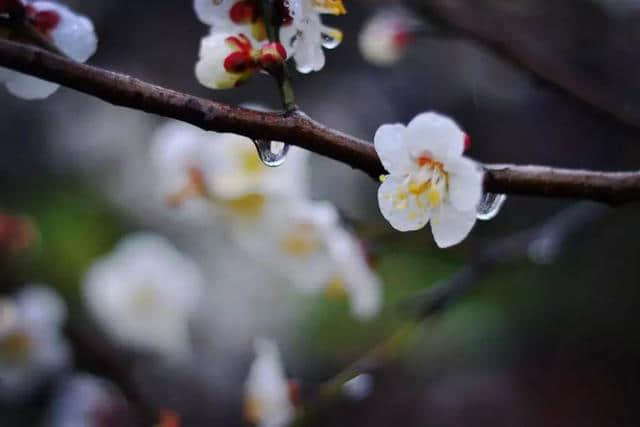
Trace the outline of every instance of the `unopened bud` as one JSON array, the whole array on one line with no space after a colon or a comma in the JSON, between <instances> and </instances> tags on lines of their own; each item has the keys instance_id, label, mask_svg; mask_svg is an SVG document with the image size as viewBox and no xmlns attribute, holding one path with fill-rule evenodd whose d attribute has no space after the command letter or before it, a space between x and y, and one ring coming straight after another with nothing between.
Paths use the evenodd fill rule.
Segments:
<instances>
[{"instance_id":1,"label":"unopened bud","mask_svg":"<svg viewBox=\"0 0 640 427\"><path fill-rule=\"evenodd\" d=\"M281 68L286 60L287 56L286 50L282 44L278 42L273 42L265 45L260 50L258 61L262 68L268 71L275 71Z\"/></svg>"}]
</instances>

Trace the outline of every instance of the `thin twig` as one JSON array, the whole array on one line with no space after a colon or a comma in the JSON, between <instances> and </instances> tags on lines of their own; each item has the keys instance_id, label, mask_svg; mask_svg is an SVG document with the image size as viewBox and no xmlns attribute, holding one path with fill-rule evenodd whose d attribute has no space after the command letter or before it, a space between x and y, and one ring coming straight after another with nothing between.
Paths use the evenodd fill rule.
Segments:
<instances>
[{"instance_id":1,"label":"thin twig","mask_svg":"<svg viewBox=\"0 0 640 427\"><path fill-rule=\"evenodd\" d=\"M187 122L206 130L235 133L254 139L267 139L289 143L331 158L363 171L376 179L385 172L372 144L319 124L300 112L282 114L261 112L222 104L147 83L130 76L71 61L35 47L0 39L0 65L42 78L99 98L110 103ZM589 199L614 204L640 200L640 172L617 173L573 170L535 166L500 165L485 165L487 172L485 178L485 190L494 193Z\"/></svg>"}]
</instances>

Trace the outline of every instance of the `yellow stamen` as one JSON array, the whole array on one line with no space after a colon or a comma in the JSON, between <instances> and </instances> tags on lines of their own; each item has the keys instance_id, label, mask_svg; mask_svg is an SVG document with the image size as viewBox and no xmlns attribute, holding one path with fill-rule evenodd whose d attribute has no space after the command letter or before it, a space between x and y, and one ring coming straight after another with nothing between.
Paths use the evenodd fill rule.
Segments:
<instances>
[{"instance_id":1,"label":"yellow stamen","mask_svg":"<svg viewBox=\"0 0 640 427\"><path fill-rule=\"evenodd\" d=\"M311 253L315 251L319 244L316 238L313 225L308 224L301 224L296 227L296 229L285 237L280 244L283 251L291 255L302 257L308 257Z\"/></svg>"},{"instance_id":2,"label":"yellow stamen","mask_svg":"<svg viewBox=\"0 0 640 427\"><path fill-rule=\"evenodd\" d=\"M322 12L330 13L336 15L343 15L347 12L342 0L312 0L312 5Z\"/></svg>"},{"instance_id":3,"label":"yellow stamen","mask_svg":"<svg viewBox=\"0 0 640 427\"><path fill-rule=\"evenodd\" d=\"M259 194L254 193L228 201L226 206L235 214L241 216L254 218L260 216L263 211L265 203L265 197Z\"/></svg>"},{"instance_id":4,"label":"yellow stamen","mask_svg":"<svg viewBox=\"0 0 640 427\"><path fill-rule=\"evenodd\" d=\"M418 196L426 191L431 187L431 185L429 181L420 182L416 181L412 181L411 183L410 181L408 188L409 190L413 195Z\"/></svg>"},{"instance_id":5,"label":"yellow stamen","mask_svg":"<svg viewBox=\"0 0 640 427\"><path fill-rule=\"evenodd\" d=\"M386 180L388 176L383 174L379 176L379 181L382 183L384 183Z\"/></svg>"},{"instance_id":6,"label":"yellow stamen","mask_svg":"<svg viewBox=\"0 0 640 427\"><path fill-rule=\"evenodd\" d=\"M243 147L243 149L238 152L240 164L244 172L252 174L256 174L262 171L264 167L255 151L250 149L247 147Z\"/></svg>"},{"instance_id":7,"label":"yellow stamen","mask_svg":"<svg viewBox=\"0 0 640 427\"><path fill-rule=\"evenodd\" d=\"M441 196L439 192L439 191L432 187L428 190L427 195L428 199L430 203L433 207L435 207L439 206L441 200Z\"/></svg>"},{"instance_id":8,"label":"yellow stamen","mask_svg":"<svg viewBox=\"0 0 640 427\"><path fill-rule=\"evenodd\" d=\"M244 409L244 416L246 420L253 424L258 424L262 418L263 412L262 404L260 400L254 397L250 396L245 400Z\"/></svg>"},{"instance_id":9,"label":"yellow stamen","mask_svg":"<svg viewBox=\"0 0 640 427\"><path fill-rule=\"evenodd\" d=\"M393 202L393 207L396 209L405 209L408 205L408 195L401 191L396 194L395 200Z\"/></svg>"}]
</instances>

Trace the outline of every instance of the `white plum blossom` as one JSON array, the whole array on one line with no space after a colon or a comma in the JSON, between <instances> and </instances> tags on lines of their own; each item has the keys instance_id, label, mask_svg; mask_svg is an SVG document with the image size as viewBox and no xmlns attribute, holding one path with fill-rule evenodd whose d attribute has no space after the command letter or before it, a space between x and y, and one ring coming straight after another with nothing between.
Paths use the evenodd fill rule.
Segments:
<instances>
[{"instance_id":1,"label":"white plum blossom","mask_svg":"<svg viewBox=\"0 0 640 427\"><path fill-rule=\"evenodd\" d=\"M304 291L314 293L324 291L327 296L334 299L348 296L353 314L358 318L367 319L377 314L381 304L381 282L367 264L364 252L358 241L340 225L338 214L334 206L327 202L313 202L305 200L298 200L287 203L274 203L267 205L264 215L256 222L250 225L242 224L234 228L234 237L241 247L256 259L261 261L275 273L284 277L295 286Z\"/></svg>"},{"instance_id":2,"label":"white plum blossom","mask_svg":"<svg viewBox=\"0 0 640 427\"><path fill-rule=\"evenodd\" d=\"M202 39L199 54L199 60L196 65L195 72L197 79L203 86L213 89L227 89L235 87L248 79L253 74L255 67L252 42L245 35L232 35L231 33L213 32L208 36Z\"/></svg>"},{"instance_id":3,"label":"white plum blossom","mask_svg":"<svg viewBox=\"0 0 640 427\"><path fill-rule=\"evenodd\" d=\"M198 307L198 302L202 291L203 281L200 270L196 264L176 249L163 237L153 234L141 233L129 236L119 243L113 252L93 264L87 273L84 282L84 297L91 314L112 338L123 344L138 350L156 353L169 359L183 360L191 355L189 322Z\"/></svg>"},{"instance_id":4,"label":"white plum blossom","mask_svg":"<svg viewBox=\"0 0 640 427\"><path fill-rule=\"evenodd\" d=\"M358 44L361 53L365 59L375 65L381 66L385 66L393 64L401 58L410 44L414 39L415 33L419 28L419 22L404 9L394 9L388 10L384 10L376 14L371 18L367 22L359 35Z\"/></svg>"},{"instance_id":5,"label":"white plum blossom","mask_svg":"<svg viewBox=\"0 0 640 427\"><path fill-rule=\"evenodd\" d=\"M127 421L127 405L124 397L115 385L104 379L83 373L73 375L66 379L58 386L47 414L45 427L94 427L110 425L124 425Z\"/></svg>"},{"instance_id":6,"label":"white plum blossom","mask_svg":"<svg viewBox=\"0 0 640 427\"><path fill-rule=\"evenodd\" d=\"M295 60L297 70L302 73L308 73L321 70L325 64L325 56L322 48L332 49L338 46L344 37L340 30L326 26L322 24L321 14L341 15L347 13L341 0L288 0L288 9L292 19L290 23L285 22L280 28L280 38L289 53Z\"/></svg>"},{"instance_id":7,"label":"white plum blossom","mask_svg":"<svg viewBox=\"0 0 640 427\"><path fill-rule=\"evenodd\" d=\"M38 32L47 38L64 53L77 62L85 62L97 51L97 39L92 22L86 17L75 13L67 7L58 3L49 1L24 2L27 18ZM18 97L30 100L47 98L58 89L59 85L24 74L0 68L0 81L4 82L9 92Z\"/></svg>"},{"instance_id":8,"label":"white plum blossom","mask_svg":"<svg viewBox=\"0 0 640 427\"><path fill-rule=\"evenodd\" d=\"M245 418L250 422L260 427L284 427L292 421L295 413L295 408L292 402L290 384L285 375L279 351L275 343L265 339L256 339L255 344L256 356L251 366L245 386Z\"/></svg>"},{"instance_id":9,"label":"white plum blossom","mask_svg":"<svg viewBox=\"0 0 640 427\"><path fill-rule=\"evenodd\" d=\"M267 167L261 161L251 140L235 134L207 132L193 126L178 122L168 122L156 131L152 141L151 155L154 168L158 171L159 183L161 190L173 205L200 203L206 200L216 206L224 214L228 213L231 217L251 219L261 215L268 200L292 199L305 197L308 191L308 152L294 147L289 150L286 163L276 168Z\"/></svg>"},{"instance_id":10,"label":"white plum blossom","mask_svg":"<svg viewBox=\"0 0 640 427\"><path fill-rule=\"evenodd\" d=\"M374 137L375 149L389 175L380 178L383 182L378 191L378 199L381 212L394 228L400 231L411 231L421 229L430 221L434 238L439 247L446 248L461 242L469 233L476 221L476 208L482 196L483 173L479 165L462 155L469 138L452 119L433 112L419 114L406 126L399 124L387 124L380 127Z\"/></svg>"},{"instance_id":11,"label":"white plum blossom","mask_svg":"<svg viewBox=\"0 0 640 427\"><path fill-rule=\"evenodd\" d=\"M44 381L68 367L71 358L69 346L62 336L62 327L66 317L66 306L60 297L51 289L38 285L29 285L13 298L0 298L0 400L18 400L28 396L38 388Z\"/></svg>"}]
</instances>

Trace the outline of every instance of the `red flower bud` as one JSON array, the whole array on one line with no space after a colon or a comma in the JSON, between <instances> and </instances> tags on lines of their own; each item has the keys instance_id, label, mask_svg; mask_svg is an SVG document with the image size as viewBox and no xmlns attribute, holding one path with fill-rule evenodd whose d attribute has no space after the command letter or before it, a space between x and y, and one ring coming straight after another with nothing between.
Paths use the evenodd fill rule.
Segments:
<instances>
[{"instance_id":1,"label":"red flower bud","mask_svg":"<svg viewBox=\"0 0 640 427\"><path fill-rule=\"evenodd\" d=\"M273 42L267 44L260 49L260 53L258 59L260 66L264 69L268 71L274 71L278 69L283 65L286 60L287 56L286 50L282 44L278 42Z\"/></svg>"},{"instance_id":2,"label":"red flower bud","mask_svg":"<svg viewBox=\"0 0 640 427\"><path fill-rule=\"evenodd\" d=\"M51 10L46 10L38 11L32 6L29 5L25 8L27 16L35 28L41 33L45 35L49 35L59 24L61 20L61 16L55 11Z\"/></svg>"},{"instance_id":3,"label":"red flower bud","mask_svg":"<svg viewBox=\"0 0 640 427\"><path fill-rule=\"evenodd\" d=\"M471 147L471 143L472 143L471 137L467 134L465 134L464 147L464 152L468 151Z\"/></svg>"}]
</instances>

